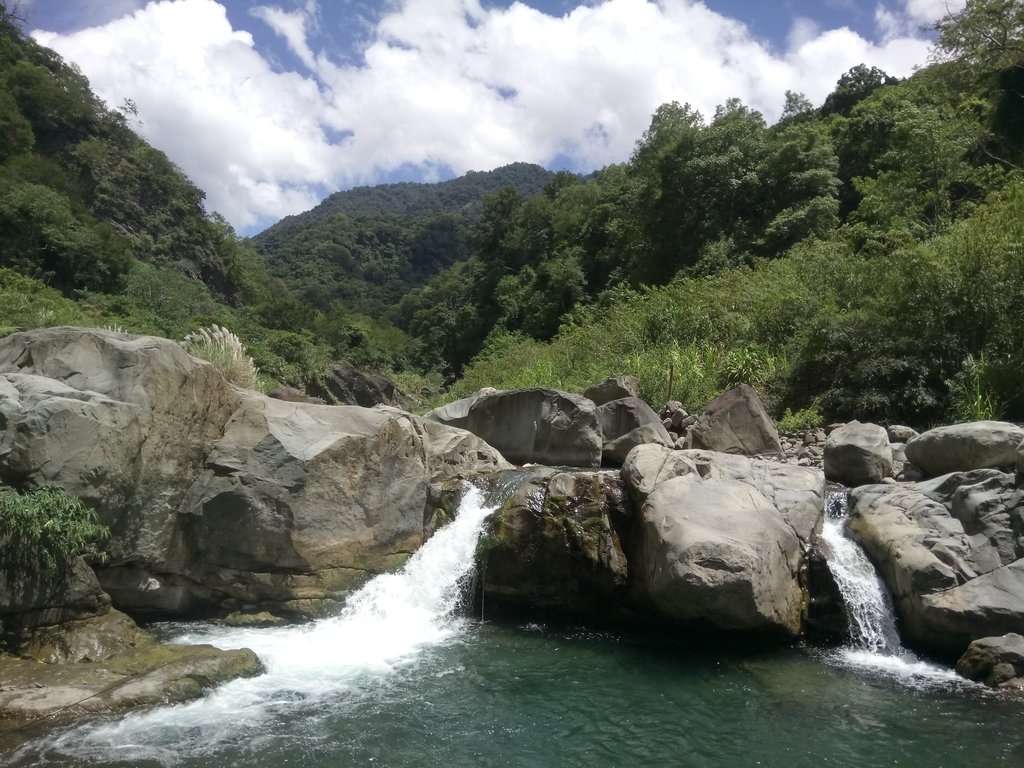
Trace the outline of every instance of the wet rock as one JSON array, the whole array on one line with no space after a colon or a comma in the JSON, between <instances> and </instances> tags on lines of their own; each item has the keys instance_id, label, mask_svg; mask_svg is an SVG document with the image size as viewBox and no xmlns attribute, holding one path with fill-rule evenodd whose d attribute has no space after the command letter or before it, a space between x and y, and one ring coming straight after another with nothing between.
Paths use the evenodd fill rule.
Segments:
<instances>
[{"instance_id":1,"label":"wet rock","mask_svg":"<svg viewBox=\"0 0 1024 768\"><path fill-rule=\"evenodd\" d=\"M1024 636L1017 633L1008 633L1001 636L981 638L972 642L956 664L956 671L962 676L993 686L1004 686L1016 679L1024 679Z\"/></svg>"},{"instance_id":2,"label":"wet rock","mask_svg":"<svg viewBox=\"0 0 1024 768\"><path fill-rule=\"evenodd\" d=\"M1023 492L1016 487L1013 476L994 469L951 474L930 481L892 486L866 486L852 491L850 524L891 591L907 644L947 657L959 654L971 640L1012 631L1024 626L1024 519Z\"/></svg>"},{"instance_id":3,"label":"wet rock","mask_svg":"<svg viewBox=\"0 0 1024 768\"><path fill-rule=\"evenodd\" d=\"M5 682L0 694L0 723L16 726L20 723L45 717L50 724L72 721L87 716L104 715L195 699L213 687L239 677L251 677L264 673L263 665L252 651L243 649L225 651L209 646L173 646L154 643L136 652L107 658L102 663L40 664L36 661L0 657L0 676Z\"/></svg>"},{"instance_id":4,"label":"wet rock","mask_svg":"<svg viewBox=\"0 0 1024 768\"><path fill-rule=\"evenodd\" d=\"M556 609L604 617L624 613L627 606L626 586L628 573L623 536L629 525L629 512L619 477L609 472L561 472L548 468L536 468L488 522L488 531L481 543L478 570L486 604L535 609Z\"/></svg>"},{"instance_id":5,"label":"wet rock","mask_svg":"<svg viewBox=\"0 0 1024 768\"><path fill-rule=\"evenodd\" d=\"M509 466L495 450L470 433L416 417L393 408L330 407L282 401L230 386L210 364L191 357L170 340L75 328L55 328L16 334L0 339L0 420L9 427L0 432L0 475L30 487L52 482L90 503L110 530L108 563L99 571L100 581L117 606L137 613L182 614L215 611L234 603L267 605L339 599L355 584L412 552L422 542L429 485L463 473Z\"/></svg>"}]
</instances>

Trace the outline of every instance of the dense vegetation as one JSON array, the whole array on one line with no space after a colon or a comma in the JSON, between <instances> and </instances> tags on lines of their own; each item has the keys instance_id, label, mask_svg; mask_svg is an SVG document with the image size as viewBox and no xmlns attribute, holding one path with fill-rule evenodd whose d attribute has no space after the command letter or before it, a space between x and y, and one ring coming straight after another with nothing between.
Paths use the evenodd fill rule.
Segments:
<instances>
[{"instance_id":1,"label":"dense vegetation","mask_svg":"<svg viewBox=\"0 0 1024 768\"><path fill-rule=\"evenodd\" d=\"M96 513L80 500L53 486L44 486L24 493L0 488L0 539L3 545L0 549L0 569L9 572L38 572L47 577L57 576L65 566L69 558L80 555L90 558L100 558L98 547L109 533L106 527L99 524Z\"/></svg>"},{"instance_id":2,"label":"dense vegetation","mask_svg":"<svg viewBox=\"0 0 1024 768\"><path fill-rule=\"evenodd\" d=\"M0 334L18 329L60 324L106 326L182 339L187 333L212 324L225 325L240 336L259 367L265 387L279 381L299 385L324 373L331 359L348 358L359 364L386 366L402 361L404 334L338 306L321 313L295 297L283 283L272 276L251 243L238 238L222 218L203 209L203 194L165 156L133 133L134 107L129 101L116 110L107 109L91 92L87 81L76 68L22 34L15 14L0 2Z\"/></svg>"},{"instance_id":3,"label":"dense vegetation","mask_svg":"<svg viewBox=\"0 0 1024 768\"><path fill-rule=\"evenodd\" d=\"M730 99L708 120L687 105L667 104L658 109L629 162L609 167L588 181L561 173L539 195L527 198L506 190L488 198L475 234L473 255L402 299L399 321L421 344L421 359L463 374L457 394L482 386L549 384L575 390L611 373L637 373L652 404L665 401L670 365L676 371L673 395L694 409L736 381L751 381L766 393L776 409L818 409L830 418L862 418L925 424L939 419L994 416L1024 419L1024 393L1019 383L1024 357L1024 336L1019 321L1024 290L1024 194L1020 171L1024 156L1024 10L1009 0L974 0L939 24L935 61L904 82L862 65L848 72L818 110L798 94L788 93L782 120L770 127L756 111Z\"/></svg>"},{"instance_id":4,"label":"dense vegetation","mask_svg":"<svg viewBox=\"0 0 1024 768\"><path fill-rule=\"evenodd\" d=\"M538 166L518 162L489 172L475 172L438 184L403 183L359 188L333 194L306 214L287 217L253 239L272 272L283 280L297 295L326 312L334 302L374 318L393 319L395 306L408 291L423 284L442 270L471 256L473 222L478 218L486 195L508 187L528 196L540 191L552 173Z\"/></svg>"},{"instance_id":5,"label":"dense vegetation","mask_svg":"<svg viewBox=\"0 0 1024 768\"><path fill-rule=\"evenodd\" d=\"M220 324L237 333L268 378L301 386L322 373L329 360L342 357L374 370L456 377L447 398L484 386L542 384L577 389L613 373L639 374L645 397L657 406L670 394L693 410L739 380L756 384L780 416L788 408L812 418L859 418L924 425L937 419L997 416L1024 420L1024 328L1020 324L1024 286L1024 7L1011 0L969 0L964 10L939 22L933 63L902 82L866 65L851 69L819 108L790 92L777 125L735 99L706 116L679 102L660 106L630 159L585 178L520 164L438 185L399 184L338 193L307 214L286 219L253 241L239 240L221 218L204 213L201 192L131 131L132 104L111 112L95 101L82 75L21 35L4 11L0 54L0 326L107 324L179 338L203 325Z\"/></svg>"}]
</instances>

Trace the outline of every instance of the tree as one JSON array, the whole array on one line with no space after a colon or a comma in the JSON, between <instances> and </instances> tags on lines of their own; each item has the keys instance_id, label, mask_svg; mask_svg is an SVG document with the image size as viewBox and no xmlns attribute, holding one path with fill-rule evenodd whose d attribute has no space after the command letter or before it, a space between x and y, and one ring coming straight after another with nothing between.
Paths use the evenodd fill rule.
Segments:
<instances>
[{"instance_id":1,"label":"tree","mask_svg":"<svg viewBox=\"0 0 1024 768\"><path fill-rule=\"evenodd\" d=\"M821 115L826 116L832 114L849 115L854 106L865 99L880 87L895 84L899 81L878 68L859 64L852 68L848 72L841 76L834 91L827 97L821 109Z\"/></svg>"},{"instance_id":2,"label":"tree","mask_svg":"<svg viewBox=\"0 0 1024 768\"><path fill-rule=\"evenodd\" d=\"M938 33L938 43L934 56L941 60L956 59L991 69L1001 70L1024 67L1024 5L1018 0L969 0L959 12L946 15L935 24L935 29Z\"/></svg>"}]
</instances>

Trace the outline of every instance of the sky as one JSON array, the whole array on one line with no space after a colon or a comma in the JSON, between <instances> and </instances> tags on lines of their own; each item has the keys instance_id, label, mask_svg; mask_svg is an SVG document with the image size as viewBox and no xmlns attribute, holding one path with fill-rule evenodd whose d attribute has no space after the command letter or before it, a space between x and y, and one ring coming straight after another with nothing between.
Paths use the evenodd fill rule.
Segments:
<instances>
[{"instance_id":1,"label":"sky","mask_svg":"<svg viewBox=\"0 0 1024 768\"><path fill-rule=\"evenodd\" d=\"M139 110L132 127L179 166L206 192L208 210L221 212L240 234L251 235L285 216L308 210L330 193L355 186L394 181L435 181L520 161L584 173L628 159L657 106L668 101L688 102L708 117L728 98L737 97L775 122L790 89L820 105L842 74L861 62L903 77L927 62L930 43L925 27L964 4L959 0L517 0L19 0L31 36L79 66L98 95L114 108L130 99Z\"/></svg>"}]
</instances>

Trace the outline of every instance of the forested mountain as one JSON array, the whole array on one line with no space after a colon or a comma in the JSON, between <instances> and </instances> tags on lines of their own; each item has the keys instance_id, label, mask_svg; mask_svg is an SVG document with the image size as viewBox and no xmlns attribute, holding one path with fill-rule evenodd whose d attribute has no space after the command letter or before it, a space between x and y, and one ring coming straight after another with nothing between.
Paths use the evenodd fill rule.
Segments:
<instances>
[{"instance_id":1,"label":"forested mountain","mask_svg":"<svg viewBox=\"0 0 1024 768\"><path fill-rule=\"evenodd\" d=\"M527 197L541 191L553 174L537 165L516 163L488 172L471 172L459 178L435 184L405 183L365 187L335 193L306 213L287 217L253 239L272 271L308 302L325 310L336 300L350 309L379 318L393 318L396 305L409 290L423 285L441 270L470 257L471 232L487 196L508 187Z\"/></svg>"},{"instance_id":2,"label":"forested mountain","mask_svg":"<svg viewBox=\"0 0 1024 768\"><path fill-rule=\"evenodd\" d=\"M459 389L544 383L574 389L607 373L638 373L652 403L666 398L669 366L677 370L675 395L694 408L736 381L752 381L780 408L785 404L834 417L922 422L963 414L1024 417L1024 395L1018 381L1024 358L1024 334L1017 320L1024 295L1021 165L1024 161L1024 5L1006 0L970 0L964 10L939 22L935 61L903 83L878 70L859 65L842 77L822 107L815 109L800 94L788 94L782 119L773 126L740 101L728 100L709 118L678 102L660 106L628 163L606 168L591 180L564 177L533 198L503 190L488 199L474 235L474 253L402 300L398 322L421 343L421 359L466 374Z\"/></svg>"},{"instance_id":3,"label":"forested mountain","mask_svg":"<svg viewBox=\"0 0 1024 768\"><path fill-rule=\"evenodd\" d=\"M904 82L862 65L846 73L820 108L790 92L777 125L734 98L708 116L676 101L659 107L629 160L584 177L519 164L437 185L402 184L340 192L309 213L287 219L253 240L238 240L223 221L202 211L202 193L130 130L131 104L111 113L96 101L81 74L24 37L5 15L0 42L0 293L0 326L107 322L178 338L199 323L218 322L239 332L270 380L302 385L322 374L329 360L343 357L370 369L458 378L447 398L483 386L547 385L575 390L611 374L638 374L646 398L656 405L671 395L693 409L740 380L756 384L779 415L789 407L805 419L856 418L925 424L936 419L999 416L1024 420L1024 246L1024 4L1010 0L969 0L964 9L938 23L935 60Z\"/></svg>"},{"instance_id":4,"label":"forested mountain","mask_svg":"<svg viewBox=\"0 0 1024 768\"><path fill-rule=\"evenodd\" d=\"M328 318L294 297L281 281L271 276L251 244L238 238L224 220L203 210L204 195L163 153L151 147L130 129L135 110L130 101L115 111L103 106L80 71L23 34L15 14L0 2L0 333L22 328L56 324L107 325L179 339L199 326L218 322L239 334L262 370L264 383L285 382L299 385L323 373L331 359L345 358L386 366L402 355L403 335L348 312L336 311Z\"/></svg>"}]
</instances>

